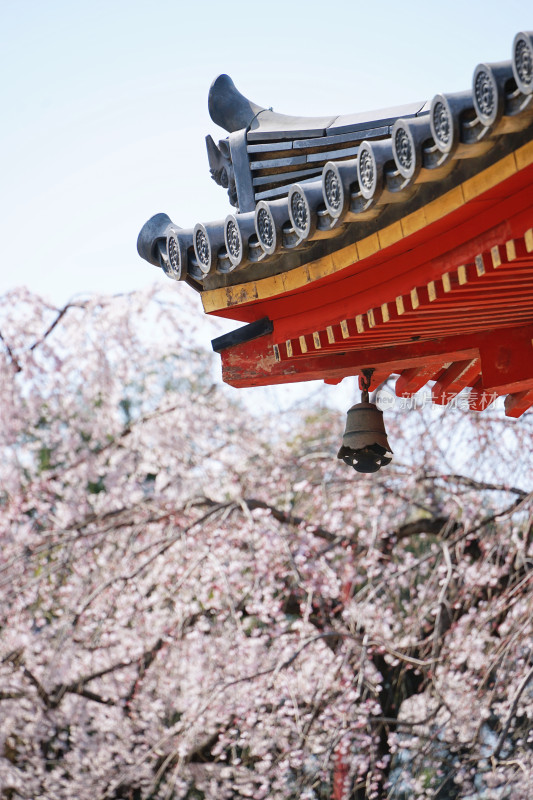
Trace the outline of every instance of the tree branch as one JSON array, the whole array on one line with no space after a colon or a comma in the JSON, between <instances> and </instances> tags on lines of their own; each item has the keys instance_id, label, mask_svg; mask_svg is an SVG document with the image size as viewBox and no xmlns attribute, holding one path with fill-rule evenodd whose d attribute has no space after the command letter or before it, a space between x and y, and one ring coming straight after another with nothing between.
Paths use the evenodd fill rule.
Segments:
<instances>
[{"instance_id":1,"label":"tree branch","mask_svg":"<svg viewBox=\"0 0 533 800\"><path fill-rule=\"evenodd\" d=\"M5 339L0 330L0 341L2 341L6 349L8 355L14 368L16 373L18 373L22 371L20 364L7 341Z\"/></svg>"},{"instance_id":2,"label":"tree branch","mask_svg":"<svg viewBox=\"0 0 533 800\"><path fill-rule=\"evenodd\" d=\"M62 308L58 312L56 317L46 330L43 335L30 346L29 351L31 352L44 342L45 340L52 332L70 308L85 308L87 304L84 302L73 303L75 302L69 302Z\"/></svg>"},{"instance_id":3,"label":"tree branch","mask_svg":"<svg viewBox=\"0 0 533 800\"><path fill-rule=\"evenodd\" d=\"M458 523L454 522L448 517L440 516L426 518L421 518L400 526L394 534L398 540L423 533L427 534L438 535L451 524L454 531L459 527Z\"/></svg>"},{"instance_id":4,"label":"tree branch","mask_svg":"<svg viewBox=\"0 0 533 800\"><path fill-rule=\"evenodd\" d=\"M475 489L485 491L493 491L510 492L518 495L524 497L529 493L519 488L501 484L494 484L476 480L476 479L458 474L449 474L447 475L428 475L424 477L428 480L434 480L453 481L464 486Z\"/></svg>"},{"instance_id":5,"label":"tree branch","mask_svg":"<svg viewBox=\"0 0 533 800\"><path fill-rule=\"evenodd\" d=\"M519 686L516 694L509 711L508 715L501 733L491 757L495 760L498 759L508 733L512 720L515 715L519 700L522 694L533 677L533 665L525 676Z\"/></svg>"},{"instance_id":6,"label":"tree branch","mask_svg":"<svg viewBox=\"0 0 533 800\"><path fill-rule=\"evenodd\" d=\"M124 703L127 710L137 691L139 685L147 671L155 659L158 653L162 648L164 644L164 640L161 636L152 647L145 652L138 661L138 674L136 678L133 682L129 691L124 699Z\"/></svg>"},{"instance_id":7,"label":"tree branch","mask_svg":"<svg viewBox=\"0 0 533 800\"><path fill-rule=\"evenodd\" d=\"M349 539L346 536L340 537L319 525L317 526L309 526L309 523L303 518L281 510L274 506L263 501L253 498L245 498L243 501L250 511L257 509L262 509L269 510L273 517L279 522L297 527L304 524L312 534L329 542L336 542L342 539Z\"/></svg>"}]
</instances>

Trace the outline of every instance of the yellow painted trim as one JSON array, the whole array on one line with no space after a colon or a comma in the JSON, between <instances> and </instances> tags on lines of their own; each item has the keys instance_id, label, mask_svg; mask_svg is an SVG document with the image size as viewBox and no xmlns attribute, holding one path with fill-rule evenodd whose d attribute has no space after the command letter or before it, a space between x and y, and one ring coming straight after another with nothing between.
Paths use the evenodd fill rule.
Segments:
<instances>
[{"instance_id":1,"label":"yellow painted trim","mask_svg":"<svg viewBox=\"0 0 533 800\"><path fill-rule=\"evenodd\" d=\"M384 249L398 242L403 237L403 233L400 221L397 221L377 232L380 248Z\"/></svg>"},{"instance_id":2,"label":"yellow painted trim","mask_svg":"<svg viewBox=\"0 0 533 800\"><path fill-rule=\"evenodd\" d=\"M411 303L413 311L414 310L419 307L419 300L417 290L416 288L413 288L410 293Z\"/></svg>"},{"instance_id":3,"label":"yellow painted trim","mask_svg":"<svg viewBox=\"0 0 533 800\"><path fill-rule=\"evenodd\" d=\"M367 312L367 316L369 327L372 328L376 326L373 309L371 309Z\"/></svg>"},{"instance_id":4,"label":"yellow painted trim","mask_svg":"<svg viewBox=\"0 0 533 800\"><path fill-rule=\"evenodd\" d=\"M463 285L467 283L468 280L466 266L464 265L460 265L457 270L458 280L459 285Z\"/></svg>"},{"instance_id":5,"label":"yellow painted trim","mask_svg":"<svg viewBox=\"0 0 533 800\"><path fill-rule=\"evenodd\" d=\"M335 272L343 269L348 266L357 262L359 258L356 244L354 243L332 253L331 252L331 257ZM319 259L315 264L320 264L323 259Z\"/></svg>"},{"instance_id":6,"label":"yellow painted trim","mask_svg":"<svg viewBox=\"0 0 533 800\"><path fill-rule=\"evenodd\" d=\"M308 349L306 341L305 335L301 335L299 338L300 347L302 353L307 353Z\"/></svg>"},{"instance_id":7,"label":"yellow painted trim","mask_svg":"<svg viewBox=\"0 0 533 800\"><path fill-rule=\"evenodd\" d=\"M533 142L529 142L520 148L425 206L354 244L282 274L221 289L207 290L201 293L204 310L208 313L297 290L311 282L335 273L392 245L430 224L444 217L521 170L533 164ZM528 241L533 244L533 233Z\"/></svg>"},{"instance_id":8,"label":"yellow painted trim","mask_svg":"<svg viewBox=\"0 0 533 800\"><path fill-rule=\"evenodd\" d=\"M348 325L346 320L342 320L340 323L341 330L343 338L349 338L349 332Z\"/></svg>"},{"instance_id":9,"label":"yellow painted trim","mask_svg":"<svg viewBox=\"0 0 533 800\"><path fill-rule=\"evenodd\" d=\"M356 325L358 333L363 333L365 329L364 326L363 316L360 314L355 317Z\"/></svg>"},{"instance_id":10,"label":"yellow painted trim","mask_svg":"<svg viewBox=\"0 0 533 800\"><path fill-rule=\"evenodd\" d=\"M386 302L381 305L382 322L388 322L390 319L388 305Z\"/></svg>"},{"instance_id":11,"label":"yellow painted trim","mask_svg":"<svg viewBox=\"0 0 533 800\"><path fill-rule=\"evenodd\" d=\"M521 147L514 152L517 168L519 170L521 170L533 163L533 141L531 141Z\"/></svg>"},{"instance_id":12,"label":"yellow painted trim","mask_svg":"<svg viewBox=\"0 0 533 800\"><path fill-rule=\"evenodd\" d=\"M287 355L289 358L293 356L293 351L292 342L290 339L286 341L286 345Z\"/></svg>"},{"instance_id":13,"label":"yellow painted trim","mask_svg":"<svg viewBox=\"0 0 533 800\"><path fill-rule=\"evenodd\" d=\"M459 185L443 195L439 198L425 206L425 213L427 224L430 224L443 218L443 217L459 208L466 203L462 185Z\"/></svg>"},{"instance_id":14,"label":"yellow painted trim","mask_svg":"<svg viewBox=\"0 0 533 800\"><path fill-rule=\"evenodd\" d=\"M400 296L396 297L396 307L398 315L403 315L405 312L405 308L404 304L403 297L401 294Z\"/></svg>"},{"instance_id":15,"label":"yellow painted trim","mask_svg":"<svg viewBox=\"0 0 533 800\"><path fill-rule=\"evenodd\" d=\"M305 285L311 281L309 270L309 265L305 265L296 269L281 274L283 286L283 292L289 292L299 288L301 285ZM268 279L255 282L263 290L260 297L265 298L268 296ZM325 274L329 274L330 258L331 257L327 256L323 258Z\"/></svg>"},{"instance_id":16,"label":"yellow painted trim","mask_svg":"<svg viewBox=\"0 0 533 800\"><path fill-rule=\"evenodd\" d=\"M318 331L313 332L313 340L315 348L316 349L321 349L322 347L320 339L320 335Z\"/></svg>"},{"instance_id":17,"label":"yellow painted trim","mask_svg":"<svg viewBox=\"0 0 533 800\"><path fill-rule=\"evenodd\" d=\"M499 248L497 245L491 248L491 254L492 262L494 269L498 268L501 264L501 258L499 250Z\"/></svg>"},{"instance_id":18,"label":"yellow painted trim","mask_svg":"<svg viewBox=\"0 0 533 800\"><path fill-rule=\"evenodd\" d=\"M334 273L338 270L331 255L322 257L319 262L315 262L308 265L308 269L309 281L313 281Z\"/></svg>"},{"instance_id":19,"label":"yellow painted trim","mask_svg":"<svg viewBox=\"0 0 533 800\"><path fill-rule=\"evenodd\" d=\"M506 253L508 261L516 260L516 249L514 240L511 239L506 242Z\"/></svg>"},{"instance_id":20,"label":"yellow painted trim","mask_svg":"<svg viewBox=\"0 0 533 800\"><path fill-rule=\"evenodd\" d=\"M425 228L428 223L426 215L426 207L423 207L404 217L400 220L404 237L407 237Z\"/></svg>"},{"instance_id":21,"label":"yellow painted trim","mask_svg":"<svg viewBox=\"0 0 533 800\"><path fill-rule=\"evenodd\" d=\"M331 345L335 343L335 339L334 332L332 326L328 326L326 329L327 333L328 341Z\"/></svg>"},{"instance_id":22,"label":"yellow painted trim","mask_svg":"<svg viewBox=\"0 0 533 800\"><path fill-rule=\"evenodd\" d=\"M533 252L533 228L529 228L526 232L524 236L524 239L527 252Z\"/></svg>"},{"instance_id":23,"label":"yellow painted trim","mask_svg":"<svg viewBox=\"0 0 533 800\"><path fill-rule=\"evenodd\" d=\"M428 295L429 301L432 302L437 298L435 282L434 281L430 281L427 285Z\"/></svg>"},{"instance_id":24,"label":"yellow painted trim","mask_svg":"<svg viewBox=\"0 0 533 800\"><path fill-rule=\"evenodd\" d=\"M445 293L449 293L451 290L451 285L450 276L448 272L447 272L442 275L442 279L443 289Z\"/></svg>"},{"instance_id":25,"label":"yellow painted trim","mask_svg":"<svg viewBox=\"0 0 533 800\"><path fill-rule=\"evenodd\" d=\"M517 167L514 153L506 156L502 159L466 181L462 184L464 197L466 202L474 199L485 192L491 189L517 172Z\"/></svg>"},{"instance_id":26,"label":"yellow painted trim","mask_svg":"<svg viewBox=\"0 0 533 800\"><path fill-rule=\"evenodd\" d=\"M379 241L378 234L374 233L356 243L359 260L362 260L369 257L377 252L381 249Z\"/></svg>"}]
</instances>

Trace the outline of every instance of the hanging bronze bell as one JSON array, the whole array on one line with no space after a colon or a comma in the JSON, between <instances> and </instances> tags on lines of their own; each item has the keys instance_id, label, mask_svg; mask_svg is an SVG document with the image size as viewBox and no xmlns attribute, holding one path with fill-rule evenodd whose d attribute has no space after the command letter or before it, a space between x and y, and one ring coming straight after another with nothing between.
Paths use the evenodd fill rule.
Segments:
<instances>
[{"instance_id":1,"label":"hanging bronze bell","mask_svg":"<svg viewBox=\"0 0 533 800\"><path fill-rule=\"evenodd\" d=\"M348 409L346 426L341 446L337 457L359 472L366 473L376 472L383 466L390 463L392 459L388 454L392 454L392 450L388 442L383 417L383 412L373 403L369 402L368 390L371 377L365 375L362 381L362 401Z\"/></svg>"}]
</instances>

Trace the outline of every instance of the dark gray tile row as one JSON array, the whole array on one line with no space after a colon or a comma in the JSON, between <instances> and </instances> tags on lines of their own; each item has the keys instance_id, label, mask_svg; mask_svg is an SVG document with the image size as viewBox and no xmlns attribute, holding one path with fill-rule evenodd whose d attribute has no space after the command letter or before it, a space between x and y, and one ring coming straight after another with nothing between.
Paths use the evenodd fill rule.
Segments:
<instances>
[{"instance_id":1,"label":"dark gray tile row","mask_svg":"<svg viewBox=\"0 0 533 800\"><path fill-rule=\"evenodd\" d=\"M425 183L434 187L433 197L447 188L447 177L458 165L468 163L471 175L480 170L485 155L507 137L530 127L533 120L533 33L524 31L514 38L511 61L494 64L480 64L475 68L471 90L460 93L436 95L430 103L405 106L406 114L396 118L379 113L327 119L319 129L315 121L277 115L247 101L225 78L220 84L235 107L227 109L219 98L210 99L210 110L219 124L245 124L216 146L209 136L210 161L213 177L240 200L234 172L249 170L249 179L239 210L216 222L199 223L190 229L180 229L164 213L153 216L139 233L138 251L148 262L161 267L170 278L188 281L199 289L209 276L225 276L246 269L246 276L232 282L255 279L253 266L276 258L277 272L294 264L291 255L322 239L337 238L349 227L375 220L392 205L400 209ZM272 189L267 176L261 174L263 160L280 185ZM344 149L357 135L354 125L365 131L365 138L352 148ZM306 180L305 164L321 173ZM305 148L315 149L319 163L312 161ZM326 139L328 151L319 150ZM380 130L378 138L366 134ZM273 191L286 196L266 196ZM295 155L277 157L290 151ZM280 131L281 119L287 128Z\"/></svg>"}]
</instances>

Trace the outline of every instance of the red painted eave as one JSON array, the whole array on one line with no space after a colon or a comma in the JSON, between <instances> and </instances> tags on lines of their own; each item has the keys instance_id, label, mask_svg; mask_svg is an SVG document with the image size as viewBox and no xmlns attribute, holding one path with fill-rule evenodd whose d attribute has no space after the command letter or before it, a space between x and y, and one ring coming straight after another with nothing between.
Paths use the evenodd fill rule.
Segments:
<instances>
[{"instance_id":1,"label":"red painted eave","mask_svg":"<svg viewBox=\"0 0 533 800\"><path fill-rule=\"evenodd\" d=\"M252 386L321 379L331 384L373 366L373 387L395 373L397 394L410 396L429 382L436 382L432 390L434 403L445 404L466 386L471 387L469 407L480 411L501 395L507 395L505 407L508 416L519 416L533 404L533 166L529 166L435 222L339 271L294 290L240 307L244 320L267 316L274 322L273 334L222 351L223 379L234 386ZM223 315L236 316L234 307Z\"/></svg>"},{"instance_id":2,"label":"red painted eave","mask_svg":"<svg viewBox=\"0 0 533 800\"><path fill-rule=\"evenodd\" d=\"M477 254L523 234L533 223L533 165L530 165L478 197L466 203L446 216L396 243L352 264L346 268L294 290L263 300L258 300L211 312L217 315L249 323L266 316L273 320L277 338L281 340L319 329L342 319L347 315L355 315L388 301L393 297L409 292L413 287L438 278L450 269L473 260Z\"/></svg>"}]
</instances>

